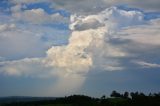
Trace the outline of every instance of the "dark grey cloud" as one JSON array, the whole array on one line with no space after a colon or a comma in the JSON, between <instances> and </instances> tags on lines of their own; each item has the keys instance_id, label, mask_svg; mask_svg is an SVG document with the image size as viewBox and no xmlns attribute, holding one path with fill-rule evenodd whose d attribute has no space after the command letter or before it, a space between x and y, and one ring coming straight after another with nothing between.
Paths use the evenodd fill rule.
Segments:
<instances>
[{"instance_id":1,"label":"dark grey cloud","mask_svg":"<svg viewBox=\"0 0 160 106\"><path fill-rule=\"evenodd\" d=\"M128 5L132 7L136 7L138 8L145 9L147 11L159 11L160 9L160 1L158 0L140 0L142 1L136 0L97 0L99 1L95 0L64 0L66 1L62 0L50 0L52 1L54 5L54 6L52 7L65 9L71 12L78 13L93 13L103 10L105 8L107 8L111 6L120 5Z\"/></svg>"},{"instance_id":2,"label":"dark grey cloud","mask_svg":"<svg viewBox=\"0 0 160 106\"><path fill-rule=\"evenodd\" d=\"M127 5L133 7L135 7L146 10L147 11L160 11L160 1L158 0L97 0L99 1L95 0L22 0L12 0L11 2L15 4L21 4L19 3L27 4L32 3L45 2L49 2L53 8L58 9L62 9L70 12L73 13L83 14L94 13L104 10L106 8L117 5Z\"/></svg>"}]
</instances>

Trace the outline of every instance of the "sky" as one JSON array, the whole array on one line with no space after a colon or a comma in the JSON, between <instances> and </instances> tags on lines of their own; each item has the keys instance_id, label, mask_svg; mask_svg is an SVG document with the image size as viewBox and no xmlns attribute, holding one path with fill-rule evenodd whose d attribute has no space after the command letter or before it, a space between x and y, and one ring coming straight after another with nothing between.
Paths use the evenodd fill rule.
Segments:
<instances>
[{"instance_id":1,"label":"sky","mask_svg":"<svg viewBox=\"0 0 160 106\"><path fill-rule=\"evenodd\" d=\"M56 97L65 96L73 94L83 94L96 97L100 97L104 94L108 96L114 90L121 92L127 91L131 92L138 91L146 93L155 92L159 92L160 88L160 55L160 1L158 0L103 0L26 0L0 0L0 97L9 96L35 96Z\"/></svg>"}]
</instances>

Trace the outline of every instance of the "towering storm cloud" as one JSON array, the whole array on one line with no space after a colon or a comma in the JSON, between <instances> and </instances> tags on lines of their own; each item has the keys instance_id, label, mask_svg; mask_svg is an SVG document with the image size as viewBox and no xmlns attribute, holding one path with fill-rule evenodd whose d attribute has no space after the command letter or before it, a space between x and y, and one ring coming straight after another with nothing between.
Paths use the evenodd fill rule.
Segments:
<instances>
[{"instance_id":1,"label":"towering storm cloud","mask_svg":"<svg viewBox=\"0 0 160 106\"><path fill-rule=\"evenodd\" d=\"M159 52L158 50L160 43L159 39L160 37L159 24L160 20L146 20L145 18L147 17L145 13L141 11L133 9L127 10L122 8L116 7L110 7L100 12L89 15L81 14L83 15L71 14L70 19L69 26L71 33L67 43L60 45L56 46L54 45L46 51L46 55L40 58L27 58L17 60L7 61L4 60L0 62L0 74L12 76L27 76L43 78L50 77L54 77L57 79L53 86L53 91L56 95L68 93L78 90L82 86L86 79L89 73L94 70L99 71L113 71L128 70L130 66L134 65L138 68L152 68L159 67L160 63L152 62L150 57L145 58L141 55L145 55L147 56L152 53L157 57ZM19 20L33 24L37 25L52 22L57 16L62 18L62 14L53 14L51 15L40 9L24 10L23 13L15 8L12 8L14 20L15 23ZM6 39L11 37L5 36L14 30L18 30L14 24L0 24L0 31L1 33L0 38ZM39 37L34 37L33 42L39 43ZM41 17L38 21L35 17ZM19 31L26 34L27 32ZM158 51L154 53L150 51ZM12 1L17 3L17 0ZM144 54L143 51L147 51ZM57 1L56 3L61 4ZM17 38L21 38L21 36ZM32 17L28 16L31 15ZM38 46L35 47L39 48ZM154 42L151 41L154 40Z\"/></svg>"}]
</instances>

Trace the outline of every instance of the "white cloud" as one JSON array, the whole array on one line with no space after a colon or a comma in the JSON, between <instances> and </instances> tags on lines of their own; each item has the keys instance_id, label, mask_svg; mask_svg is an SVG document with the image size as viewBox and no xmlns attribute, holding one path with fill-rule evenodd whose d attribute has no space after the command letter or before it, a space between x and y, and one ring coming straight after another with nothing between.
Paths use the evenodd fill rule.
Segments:
<instances>
[{"instance_id":1,"label":"white cloud","mask_svg":"<svg viewBox=\"0 0 160 106\"><path fill-rule=\"evenodd\" d=\"M118 29L122 27L128 26L141 24L145 22L144 21L143 17L144 17L142 13L138 11L129 11L121 10L116 7L110 7L112 8L108 8L96 15L82 16L77 16L75 15L71 16L71 20L72 24L70 26L71 29L74 30L80 30L95 29L99 27L104 27L104 26L108 27L105 29L110 30L112 28L118 28Z\"/></svg>"},{"instance_id":2,"label":"white cloud","mask_svg":"<svg viewBox=\"0 0 160 106\"><path fill-rule=\"evenodd\" d=\"M70 25L70 29L73 30L81 30L79 31L83 30L92 29L97 29L98 27L102 27L105 25L101 22L100 22L98 18L100 18L95 15L87 16L88 17L81 16L71 15L71 20L72 24Z\"/></svg>"},{"instance_id":3,"label":"white cloud","mask_svg":"<svg viewBox=\"0 0 160 106\"><path fill-rule=\"evenodd\" d=\"M15 24L0 24L0 32L1 32L9 30L13 30L16 26Z\"/></svg>"},{"instance_id":4,"label":"white cloud","mask_svg":"<svg viewBox=\"0 0 160 106\"><path fill-rule=\"evenodd\" d=\"M44 78L49 76L53 76L53 75L50 70L49 67L45 67L45 65L43 65L43 58L25 58L20 60L6 61L0 62L0 65L3 66L0 71L0 73L2 73L6 75L19 76L23 76L21 75L28 77L28 76L31 77L40 77Z\"/></svg>"},{"instance_id":5,"label":"white cloud","mask_svg":"<svg viewBox=\"0 0 160 106\"><path fill-rule=\"evenodd\" d=\"M49 14L42 8L33 9L27 10L22 10L23 6L22 4L17 4L11 7L11 9L12 15L15 20L20 21L28 22L34 24L41 24L56 23L68 23L69 21L68 17L65 17L58 13Z\"/></svg>"},{"instance_id":6,"label":"white cloud","mask_svg":"<svg viewBox=\"0 0 160 106\"><path fill-rule=\"evenodd\" d=\"M122 57L127 55L127 53L123 52L120 48L113 45L109 43L110 36L111 32L118 28L124 27L128 25L131 25L143 23L143 16L140 12L130 11L128 12L123 10L119 10L115 7L107 9L106 9L106 10L96 15L82 16L71 16L71 23L70 27L73 31L71 36L69 40L69 44L67 46L59 47L54 47L50 49L49 48L48 54L50 62L48 63L54 66L52 67L58 67L62 68L63 71L68 70L67 72L75 73L80 72L84 73L88 71L90 66L91 67L97 67L102 68L105 66L112 67L107 69L106 67L103 69L108 70L113 70L114 66L116 71L116 69L122 69L118 64L114 65L107 61L105 60L115 61L117 64L116 60L111 59L117 57ZM96 27L92 27L98 22L99 23ZM120 21L124 19L124 17L126 22L122 21L122 22Z\"/></svg>"},{"instance_id":7,"label":"white cloud","mask_svg":"<svg viewBox=\"0 0 160 106\"><path fill-rule=\"evenodd\" d=\"M19 59L27 57L41 57L45 55L45 51L53 45L57 45L61 44L61 45L67 42L69 32L65 30L54 29L50 27L45 26L33 25L27 25L12 23L6 23L4 24L0 24L0 56L5 57L5 58L10 60L15 59Z\"/></svg>"},{"instance_id":8,"label":"white cloud","mask_svg":"<svg viewBox=\"0 0 160 106\"><path fill-rule=\"evenodd\" d=\"M69 22L69 18L67 17L62 16L60 13L56 13L54 14L53 14L50 16L52 21L54 22L67 23Z\"/></svg>"},{"instance_id":9,"label":"white cloud","mask_svg":"<svg viewBox=\"0 0 160 106\"><path fill-rule=\"evenodd\" d=\"M39 37L33 34L36 34L32 32L29 32L32 30L25 30L17 28L13 29L15 30L8 30L1 32L0 37L0 55L7 58L12 59L16 57L22 56L23 57L28 55L30 57L31 55L31 57L36 54L38 55L40 51L40 55L42 53L45 47L45 43L41 41L40 37ZM32 53L30 52L31 50L32 52ZM40 46L42 47L39 47Z\"/></svg>"},{"instance_id":10,"label":"white cloud","mask_svg":"<svg viewBox=\"0 0 160 106\"><path fill-rule=\"evenodd\" d=\"M87 72L91 70L97 69L109 71L112 71L126 69L124 68L128 66L121 65L119 58L127 58L132 55L128 54L133 50L131 49L140 50L137 48L132 48L132 46L127 42L125 42L121 44L116 44L116 42L111 41L115 39L123 40L127 40L129 39L124 39L126 36L125 32L125 28L130 29L128 30L133 30L135 25L140 31L141 29L141 23L144 27L145 26L144 30L149 30L148 27L150 28L153 27L153 28L158 27L158 28L154 30L155 31L150 30L152 35L156 33L157 32L159 28L159 24L151 24L150 27L147 23L143 18L143 13L142 13L138 11L128 11L120 10L115 7L114 7L107 9L98 14L94 15L84 16L71 16L71 22L72 22L70 26L72 30L72 32L71 36L69 40L69 44L65 46L61 46L53 47L52 48L48 50L47 55L48 55L46 63L53 67L55 67L59 70L63 70L63 72L59 71L64 75L72 75L76 74L81 75L86 75ZM138 44L136 41L131 38L135 35L132 31L128 36L132 42L137 43L137 45L141 43L143 43L144 42L139 40ZM91 27L94 26L95 22L101 23L95 27ZM126 46L128 43L131 50L127 49ZM147 46L147 50L151 49L151 46ZM142 34L141 33L137 28L137 32L134 33L138 33ZM145 34L149 32L141 32L145 35ZM141 52L138 52L140 56L140 53L142 56ZM147 44L150 45L150 43Z\"/></svg>"},{"instance_id":11,"label":"white cloud","mask_svg":"<svg viewBox=\"0 0 160 106\"><path fill-rule=\"evenodd\" d=\"M37 24L40 23L46 22L48 20L48 16L43 9L40 8L38 9L25 10L25 11L21 13L13 14L13 16L21 20L22 20L33 23Z\"/></svg>"},{"instance_id":12,"label":"white cloud","mask_svg":"<svg viewBox=\"0 0 160 106\"><path fill-rule=\"evenodd\" d=\"M147 24L148 25L143 25L131 27L125 28L127 29L122 30L122 32L118 34L125 35L120 37L122 38L120 39L131 40L134 42L135 42L148 45L153 45L157 46L160 45L160 30L159 32L160 26L159 24L160 22L159 18L158 20L154 20Z\"/></svg>"},{"instance_id":13,"label":"white cloud","mask_svg":"<svg viewBox=\"0 0 160 106\"><path fill-rule=\"evenodd\" d=\"M143 61L132 61L135 63L141 66L141 67L148 68L160 68L160 64L152 63L147 62Z\"/></svg>"}]
</instances>

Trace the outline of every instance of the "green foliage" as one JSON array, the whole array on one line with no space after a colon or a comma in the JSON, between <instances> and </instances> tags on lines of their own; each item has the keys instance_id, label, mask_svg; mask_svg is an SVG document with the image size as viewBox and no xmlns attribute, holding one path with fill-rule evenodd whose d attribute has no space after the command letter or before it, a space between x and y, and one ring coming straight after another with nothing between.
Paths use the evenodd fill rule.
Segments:
<instances>
[{"instance_id":1,"label":"green foliage","mask_svg":"<svg viewBox=\"0 0 160 106\"><path fill-rule=\"evenodd\" d=\"M110 98L108 98L104 95L100 98L93 98L88 96L82 95L73 95L66 97L61 98L57 98L53 100L44 100L36 101L24 102L20 102L6 103L0 104L0 106L160 106L160 93L153 93L155 94L150 93L149 95L146 95L142 93L136 92L132 92L130 93L126 92L123 94L118 93L117 91L113 91Z\"/></svg>"}]
</instances>

